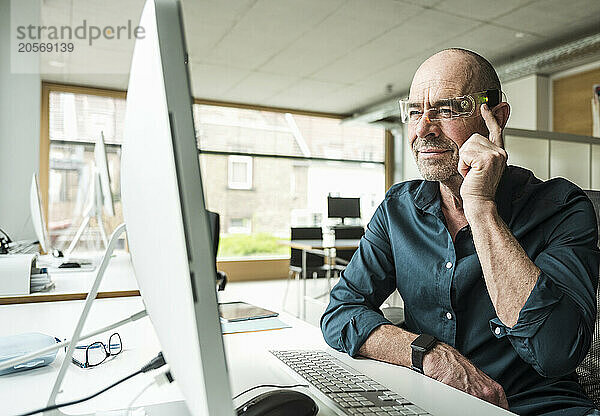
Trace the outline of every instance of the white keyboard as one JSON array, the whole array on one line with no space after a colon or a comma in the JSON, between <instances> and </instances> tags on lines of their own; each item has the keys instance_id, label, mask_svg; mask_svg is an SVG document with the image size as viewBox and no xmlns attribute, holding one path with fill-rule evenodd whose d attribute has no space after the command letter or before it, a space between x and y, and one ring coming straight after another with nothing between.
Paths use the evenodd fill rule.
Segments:
<instances>
[{"instance_id":1,"label":"white keyboard","mask_svg":"<svg viewBox=\"0 0 600 416\"><path fill-rule=\"evenodd\" d=\"M298 375L309 383L321 393L320 399L326 398L327 404L335 403L336 414L345 415L386 416L413 415L429 415L429 413L415 405L401 396L391 391L367 376L360 373L324 351L304 350L269 351Z\"/></svg>"}]
</instances>

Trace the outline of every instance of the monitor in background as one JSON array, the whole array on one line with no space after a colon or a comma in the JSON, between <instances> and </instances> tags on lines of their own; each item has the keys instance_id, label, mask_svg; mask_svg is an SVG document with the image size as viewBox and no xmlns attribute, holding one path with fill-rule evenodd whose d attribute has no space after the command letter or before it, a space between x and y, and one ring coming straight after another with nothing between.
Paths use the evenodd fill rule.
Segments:
<instances>
[{"instance_id":1,"label":"monitor in background","mask_svg":"<svg viewBox=\"0 0 600 416\"><path fill-rule=\"evenodd\" d=\"M63 253L59 250L53 247L50 238L41 201L41 194L39 186L38 175L33 173L30 191L30 211L34 229L41 248L42 253L49 255L40 257L37 261L39 267L59 268L63 269L67 268L71 268L79 270L93 270L95 266L92 259L87 259L63 258Z\"/></svg>"},{"instance_id":2,"label":"monitor in background","mask_svg":"<svg viewBox=\"0 0 600 416\"><path fill-rule=\"evenodd\" d=\"M209 221L205 206L192 113L192 106L180 6L175 0L147 0L139 25L145 29L145 37L136 40L129 81L123 146L121 183L123 210L132 262L141 294L170 369L181 390L191 415L217 415L230 416L234 414L216 297L214 257Z\"/></svg>"},{"instance_id":3,"label":"monitor in background","mask_svg":"<svg viewBox=\"0 0 600 416\"><path fill-rule=\"evenodd\" d=\"M70 256L81 239L86 228L90 226L90 220L95 217L102 240L106 247L108 243L108 239L102 215L103 210L107 216L111 217L115 216L113 197L110 182L110 176L108 168L108 164L103 132L101 132L96 141L94 148L94 164L92 170L92 177L89 185L86 204L82 216L81 222L69 246L65 252L66 256Z\"/></svg>"},{"instance_id":4,"label":"monitor in background","mask_svg":"<svg viewBox=\"0 0 600 416\"><path fill-rule=\"evenodd\" d=\"M30 211L34 229L43 253L49 253L51 249L47 228L41 201L41 195L39 187L38 178L36 173L34 173L32 179L30 191Z\"/></svg>"},{"instance_id":5,"label":"monitor in background","mask_svg":"<svg viewBox=\"0 0 600 416\"><path fill-rule=\"evenodd\" d=\"M111 217L115 215L113 197L110 182L110 177L103 131L98 137L94 149L94 157L96 169L96 173L99 178L99 188L97 191L101 196L102 200L102 204L105 214Z\"/></svg>"},{"instance_id":6,"label":"monitor in background","mask_svg":"<svg viewBox=\"0 0 600 416\"><path fill-rule=\"evenodd\" d=\"M327 200L328 206L328 218L341 218L343 224L345 218L360 218L360 198L352 198L334 197L328 196Z\"/></svg>"}]
</instances>

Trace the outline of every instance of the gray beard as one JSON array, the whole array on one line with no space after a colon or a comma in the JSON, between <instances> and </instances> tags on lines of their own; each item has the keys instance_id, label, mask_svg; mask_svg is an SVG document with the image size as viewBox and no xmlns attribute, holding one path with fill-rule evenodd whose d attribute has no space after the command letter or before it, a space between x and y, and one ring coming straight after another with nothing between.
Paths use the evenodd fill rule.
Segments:
<instances>
[{"instance_id":1,"label":"gray beard","mask_svg":"<svg viewBox=\"0 0 600 416\"><path fill-rule=\"evenodd\" d=\"M419 171L422 177L426 180L443 182L447 180L458 173L458 165L459 159L457 145L449 139L441 138L432 139L422 138L417 138L413 144L413 154ZM450 160L432 160L422 159L418 157L418 150L428 146L445 149L452 151L452 156Z\"/></svg>"}]
</instances>

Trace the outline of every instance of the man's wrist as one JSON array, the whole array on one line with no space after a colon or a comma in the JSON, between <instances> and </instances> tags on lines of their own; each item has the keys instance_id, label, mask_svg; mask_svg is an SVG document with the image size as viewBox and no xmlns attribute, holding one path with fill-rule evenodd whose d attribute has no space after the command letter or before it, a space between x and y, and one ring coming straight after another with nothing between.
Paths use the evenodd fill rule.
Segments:
<instances>
[{"instance_id":1,"label":"man's wrist","mask_svg":"<svg viewBox=\"0 0 600 416\"><path fill-rule=\"evenodd\" d=\"M432 377L435 370L439 362L439 358L440 344L438 343L429 353L424 356L423 361L423 370L425 375Z\"/></svg>"},{"instance_id":2,"label":"man's wrist","mask_svg":"<svg viewBox=\"0 0 600 416\"><path fill-rule=\"evenodd\" d=\"M473 223L480 222L494 217L498 215L497 208L495 201L491 200L477 199L468 199L463 201L463 209L465 217L472 227Z\"/></svg>"}]
</instances>

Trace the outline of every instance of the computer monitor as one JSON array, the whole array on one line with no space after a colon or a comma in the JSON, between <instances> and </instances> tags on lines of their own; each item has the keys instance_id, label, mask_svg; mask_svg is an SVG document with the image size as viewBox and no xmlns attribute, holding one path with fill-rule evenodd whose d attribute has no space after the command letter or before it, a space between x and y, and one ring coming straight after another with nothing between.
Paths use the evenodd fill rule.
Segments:
<instances>
[{"instance_id":1,"label":"computer monitor","mask_svg":"<svg viewBox=\"0 0 600 416\"><path fill-rule=\"evenodd\" d=\"M30 212L34 229L43 253L49 253L51 249L50 240L49 238L41 200L41 195L39 187L38 178L36 173L33 173L30 191Z\"/></svg>"},{"instance_id":2,"label":"computer monitor","mask_svg":"<svg viewBox=\"0 0 600 416\"><path fill-rule=\"evenodd\" d=\"M115 215L114 205L112 192L110 184L110 177L103 131L97 138L94 149L94 156L96 171L99 178L100 189L96 190L102 194L102 203L105 214L111 217Z\"/></svg>"},{"instance_id":3,"label":"computer monitor","mask_svg":"<svg viewBox=\"0 0 600 416\"><path fill-rule=\"evenodd\" d=\"M360 198L350 198L334 197L328 196L327 200L328 204L328 218L341 218L343 223L345 218L360 218Z\"/></svg>"},{"instance_id":4,"label":"computer monitor","mask_svg":"<svg viewBox=\"0 0 600 416\"><path fill-rule=\"evenodd\" d=\"M191 415L234 415L233 406L217 304L214 261L209 223L206 211L192 113L192 105L180 5L174 0L147 0L139 25L144 28L144 37L136 39L128 88L121 172L121 186L123 210L132 262L139 288L171 372L179 386Z\"/></svg>"}]
</instances>

